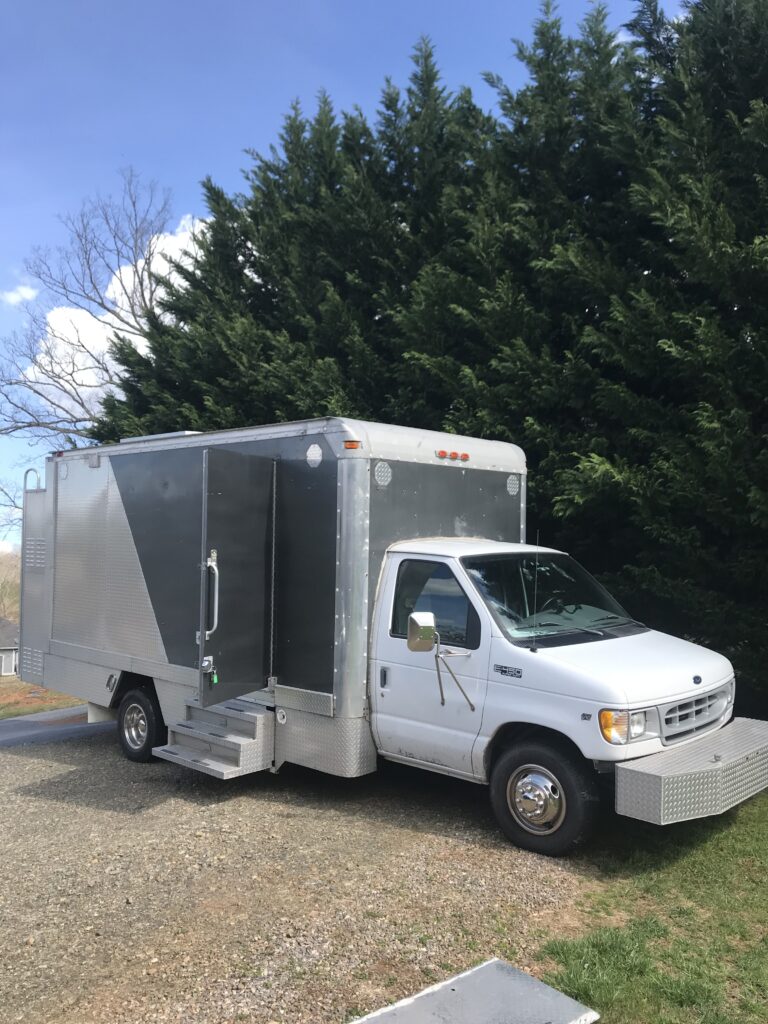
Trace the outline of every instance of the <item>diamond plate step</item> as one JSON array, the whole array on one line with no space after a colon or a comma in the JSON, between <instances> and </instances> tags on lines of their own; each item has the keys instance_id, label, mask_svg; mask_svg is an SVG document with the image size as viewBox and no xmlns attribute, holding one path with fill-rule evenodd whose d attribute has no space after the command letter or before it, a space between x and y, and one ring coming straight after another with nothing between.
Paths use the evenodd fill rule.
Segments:
<instances>
[{"instance_id":1,"label":"diamond plate step","mask_svg":"<svg viewBox=\"0 0 768 1024\"><path fill-rule=\"evenodd\" d=\"M185 720L189 722L196 722L207 723L223 727L223 731L230 733L238 733L255 739L265 707L254 702L237 698L222 703L204 708L200 707L195 700L186 702Z\"/></svg>"},{"instance_id":2,"label":"diamond plate step","mask_svg":"<svg viewBox=\"0 0 768 1024\"><path fill-rule=\"evenodd\" d=\"M153 754L159 758L223 780L248 774L248 770L244 770L230 762L221 760L212 755L176 743L172 744L169 743L162 747L153 748Z\"/></svg>"},{"instance_id":3,"label":"diamond plate step","mask_svg":"<svg viewBox=\"0 0 768 1024\"><path fill-rule=\"evenodd\" d=\"M229 778L271 768L274 762L274 713L270 710L253 706L252 710L244 711L237 707L230 707L230 702L203 710L191 701L186 708L187 719L170 725L167 744L152 750L157 757L222 778Z\"/></svg>"},{"instance_id":4,"label":"diamond plate step","mask_svg":"<svg viewBox=\"0 0 768 1024\"><path fill-rule=\"evenodd\" d=\"M172 732L183 741L183 737L191 736L209 743L219 748L233 751L238 755L243 747L253 742L255 736L250 737L240 733L229 731L226 725L220 725L207 721L194 721L179 721L169 726L169 736Z\"/></svg>"},{"instance_id":5,"label":"diamond plate step","mask_svg":"<svg viewBox=\"0 0 768 1024\"><path fill-rule=\"evenodd\" d=\"M598 1013L501 960L495 958L430 987L411 997L355 1020L352 1024L374 1021L378 1024L593 1024L599 1020Z\"/></svg>"}]
</instances>

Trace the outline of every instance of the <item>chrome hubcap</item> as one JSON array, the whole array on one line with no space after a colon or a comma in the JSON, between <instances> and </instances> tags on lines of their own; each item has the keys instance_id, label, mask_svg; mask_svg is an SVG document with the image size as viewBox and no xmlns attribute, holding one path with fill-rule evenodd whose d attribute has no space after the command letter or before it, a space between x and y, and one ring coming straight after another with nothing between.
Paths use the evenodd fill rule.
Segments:
<instances>
[{"instance_id":1,"label":"chrome hubcap","mask_svg":"<svg viewBox=\"0 0 768 1024\"><path fill-rule=\"evenodd\" d=\"M145 744L148 732L147 718L144 709L138 703L132 703L126 709L123 720L123 730L126 741L132 749L141 749Z\"/></svg>"},{"instance_id":2,"label":"chrome hubcap","mask_svg":"<svg viewBox=\"0 0 768 1024\"><path fill-rule=\"evenodd\" d=\"M561 825L565 816L566 806L565 796L558 780L552 773L540 766L528 764L517 769L510 778L507 788L507 801L509 809L517 823L527 831L534 834L548 834L556 831Z\"/></svg>"}]
</instances>

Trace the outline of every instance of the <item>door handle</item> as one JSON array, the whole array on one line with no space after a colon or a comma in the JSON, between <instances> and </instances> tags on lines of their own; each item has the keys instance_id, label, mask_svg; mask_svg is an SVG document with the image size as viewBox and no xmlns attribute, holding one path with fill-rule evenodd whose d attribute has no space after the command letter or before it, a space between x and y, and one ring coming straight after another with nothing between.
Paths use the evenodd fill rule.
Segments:
<instances>
[{"instance_id":1,"label":"door handle","mask_svg":"<svg viewBox=\"0 0 768 1024\"><path fill-rule=\"evenodd\" d=\"M384 667L380 667L380 688L383 689L387 687L388 683L388 668Z\"/></svg>"},{"instance_id":2,"label":"door handle","mask_svg":"<svg viewBox=\"0 0 768 1024\"><path fill-rule=\"evenodd\" d=\"M212 621L211 628L206 630L205 635L206 640L210 639L216 631L218 627L219 613L219 599L220 577L217 561L217 553L216 549L212 549L209 557L206 563L206 568L211 571L214 580Z\"/></svg>"}]
</instances>

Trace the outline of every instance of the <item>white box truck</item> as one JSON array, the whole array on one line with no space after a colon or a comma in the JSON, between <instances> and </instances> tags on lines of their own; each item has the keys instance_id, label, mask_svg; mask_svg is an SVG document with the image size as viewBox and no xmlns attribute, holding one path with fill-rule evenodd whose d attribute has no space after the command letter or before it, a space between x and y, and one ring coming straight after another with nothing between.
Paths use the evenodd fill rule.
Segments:
<instances>
[{"instance_id":1,"label":"white box truck","mask_svg":"<svg viewBox=\"0 0 768 1024\"><path fill-rule=\"evenodd\" d=\"M24 500L20 674L22 679L86 699L92 720L115 717L124 754L139 762L156 757L223 779L294 763L347 778L373 772L379 757L487 785L497 820L513 843L542 853L562 854L587 837L598 810L601 777L614 783L618 813L662 824L720 813L768 786L768 723L732 719L735 675L726 657L650 629L627 614L603 587L564 552L525 544L526 462L521 448L511 444L337 418L202 434L184 433L128 439L121 444L57 453L47 460L44 484L27 473Z\"/></svg>"}]
</instances>

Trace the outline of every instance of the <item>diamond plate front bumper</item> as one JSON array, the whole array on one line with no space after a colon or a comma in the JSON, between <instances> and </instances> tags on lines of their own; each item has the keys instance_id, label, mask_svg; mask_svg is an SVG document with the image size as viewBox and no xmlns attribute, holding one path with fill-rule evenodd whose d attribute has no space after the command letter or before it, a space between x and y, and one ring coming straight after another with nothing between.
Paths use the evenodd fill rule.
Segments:
<instances>
[{"instance_id":1,"label":"diamond plate front bumper","mask_svg":"<svg viewBox=\"0 0 768 1024\"><path fill-rule=\"evenodd\" d=\"M722 813L768 787L768 722L748 719L737 719L721 729L676 748L616 765L616 810L619 814L657 824L668 824Z\"/></svg>"}]
</instances>

